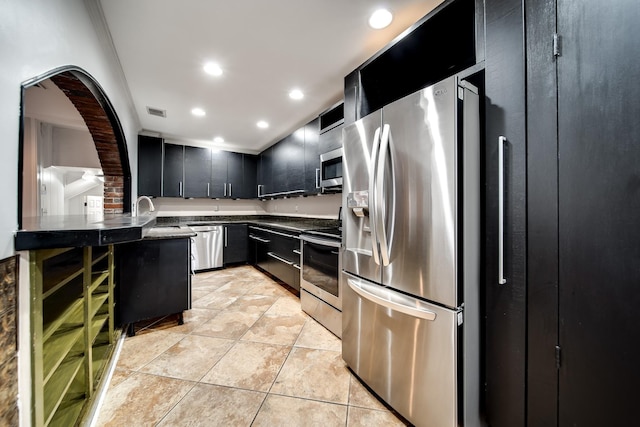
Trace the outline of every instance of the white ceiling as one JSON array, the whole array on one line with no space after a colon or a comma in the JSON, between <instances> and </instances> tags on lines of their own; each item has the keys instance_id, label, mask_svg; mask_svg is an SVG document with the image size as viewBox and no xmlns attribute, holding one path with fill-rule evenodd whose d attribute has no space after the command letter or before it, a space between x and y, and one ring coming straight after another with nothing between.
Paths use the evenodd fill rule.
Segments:
<instances>
[{"instance_id":1,"label":"white ceiling","mask_svg":"<svg viewBox=\"0 0 640 427\"><path fill-rule=\"evenodd\" d=\"M439 4L441 0L99 0L143 129L158 133L166 139L181 141L188 145L212 145L213 136L221 135L226 142L218 148L256 154L311 120L323 111L342 100L344 77ZM394 13L393 23L384 30L372 30L367 23L369 14L382 5ZM219 79L205 74L202 69L206 61L217 61L225 71ZM302 101L292 101L287 94L294 86L306 92ZM152 117L146 111L147 106L167 111L167 118ZM198 119L189 112L195 107L206 109L206 116ZM265 130L256 128L257 120L267 120L271 126Z\"/></svg>"}]
</instances>

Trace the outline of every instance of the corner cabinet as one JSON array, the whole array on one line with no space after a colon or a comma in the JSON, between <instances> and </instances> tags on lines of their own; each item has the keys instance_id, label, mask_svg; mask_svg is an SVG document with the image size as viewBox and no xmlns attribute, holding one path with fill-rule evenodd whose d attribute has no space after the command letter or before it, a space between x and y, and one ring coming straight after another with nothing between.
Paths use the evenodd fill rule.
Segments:
<instances>
[{"instance_id":1,"label":"corner cabinet","mask_svg":"<svg viewBox=\"0 0 640 427\"><path fill-rule=\"evenodd\" d=\"M76 424L92 398L112 353L116 339L114 327L114 245L104 247L67 248L29 251L29 258L31 302L30 313L32 345L31 352L32 398L31 426L68 426Z\"/></svg>"}]
</instances>

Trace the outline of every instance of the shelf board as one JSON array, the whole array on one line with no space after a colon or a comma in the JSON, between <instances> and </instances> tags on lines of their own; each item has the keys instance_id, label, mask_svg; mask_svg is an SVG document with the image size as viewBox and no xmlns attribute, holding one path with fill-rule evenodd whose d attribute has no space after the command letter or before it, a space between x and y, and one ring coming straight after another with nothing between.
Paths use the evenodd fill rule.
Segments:
<instances>
[{"instance_id":1,"label":"shelf board","mask_svg":"<svg viewBox=\"0 0 640 427\"><path fill-rule=\"evenodd\" d=\"M84 269L82 266L70 265L59 268L43 279L43 293L42 300L46 299L68 283L83 273Z\"/></svg>"},{"instance_id":2,"label":"shelf board","mask_svg":"<svg viewBox=\"0 0 640 427\"><path fill-rule=\"evenodd\" d=\"M63 331L59 331L53 335L47 345L43 349L43 383L46 384L59 366L61 365L63 361L69 354L75 345L81 338L83 333L83 327L75 327Z\"/></svg>"},{"instance_id":3,"label":"shelf board","mask_svg":"<svg viewBox=\"0 0 640 427\"><path fill-rule=\"evenodd\" d=\"M53 320L43 326L43 336L42 340L44 344L46 342L64 325L69 327L76 326L81 326L83 323L83 298L77 298L63 310L62 313Z\"/></svg>"},{"instance_id":4,"label":"shelf board","mask_svg":"<svg viewBox=\"0 0 640 427\"><path fill-rule=\"evenodd\" d=\"M90 340L92 345L100 331L109 318L109 314L101 314L103 315L98 315L93 318L91 322L91 329Z\"/></svg>"},{"instance_id":5,"label":"shelf board","mask_svg":"<svg viewBox=\"0 0 640 427\"><path fill-rule=\"evenodd\" d=\"M76 357L67 359L56 371L44 388L43 397L44 395L44 405L45 425L48 425L52 419L75 378L77 373L83 365L84 357Z\"/></svg>"},{"instance_id":6,"label":"shelf board","mask_svg":"<svg viewBox=\"0 0 640 427\"><path fill-rule=\"evenodd\" d=\"M109 276L109 272L107 271L103 271L105 272L92 273L92 280L90 288L90 292L94 292Z\"/></svg>"}]
</instances>

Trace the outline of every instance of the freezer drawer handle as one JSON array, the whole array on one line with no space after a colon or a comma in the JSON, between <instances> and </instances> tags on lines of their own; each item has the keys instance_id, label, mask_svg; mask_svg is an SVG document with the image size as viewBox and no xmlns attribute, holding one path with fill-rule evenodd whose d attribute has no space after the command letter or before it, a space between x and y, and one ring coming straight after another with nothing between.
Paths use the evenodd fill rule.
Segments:
<instances>
[{"instance_id":1,"label":"freezer drawer handle","mask_svg":"<svg viewBox=\"0 0 640 427\"><path fill-rule=\"evenodd\" d=\"M288 265L293 266L294 264L294 263L283 258L277 255L272 252L268 252L267 255L275 259Z\"/></svg>"},{"instance_id":2,"label":"freezer drawer handle","mask_svg":"<svg viewBox=\"0 0 640 427\"><path fill-rule=\"evenodd\" d=\"M506 137L500 135L499 139L498 154L498 194L499 198L498 203L498 249L498 284L506 284L507 280L504 276L504 146L507 141Z\"/></svg>"},{"instance_id":3,"label":"freezer drawer handle","mask_svg":"<svg viewBox=\"0 0 640 427\"><path fill-rule=\"evenodd\" d=\"M364 288L371 288L371 286L363 283L359 283L352 279L347 279L348 286L361 297L365 299L392 310L406 314L414 317L432 321L436 320L436 313L423 308L408 306L385 298L367 290Z\"/></svg>"}]
</instances>

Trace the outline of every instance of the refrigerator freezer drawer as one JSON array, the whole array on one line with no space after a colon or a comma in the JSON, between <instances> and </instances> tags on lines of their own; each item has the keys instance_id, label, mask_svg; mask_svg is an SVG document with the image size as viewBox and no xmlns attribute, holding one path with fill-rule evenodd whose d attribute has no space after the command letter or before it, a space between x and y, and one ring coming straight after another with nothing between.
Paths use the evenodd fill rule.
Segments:
<instances>
[{"instance_id":1,"label":"refrigerator freezer drawer","mask_svg":"<svg viewBox=\"0 0 640 427\"><path fill-rule=\"evenodd\" d=\"M374 392L414 425L436 426L441 427L458 426L458 324L457 319L460 312L439 307L398 293L370 282L344 274L342 354L346 363Z\"/></svg>"}]
</instances>

